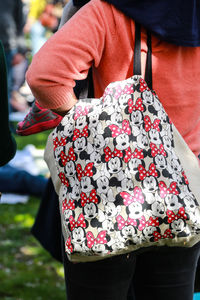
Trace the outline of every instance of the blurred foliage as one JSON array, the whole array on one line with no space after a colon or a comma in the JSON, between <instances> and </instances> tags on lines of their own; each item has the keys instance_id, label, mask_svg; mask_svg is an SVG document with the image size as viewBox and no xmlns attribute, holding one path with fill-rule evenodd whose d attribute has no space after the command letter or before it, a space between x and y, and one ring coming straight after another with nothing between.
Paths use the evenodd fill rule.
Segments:
<instances>
[{"instance_id":1,"label":"blurred foliage","mask_svg":"<svg viewBox=\"0 0 200 300\"><path fill-rule=\"evenodd\" d=\"M17 149L19 150L23 149L26 145L31 144L33 144L36 148L40 149L44 149L48 136L52 131L53 130L48 130L40 133L27 136L19 136L15 135L15 137L17 144Z\"/></svg>"}]
</instances>

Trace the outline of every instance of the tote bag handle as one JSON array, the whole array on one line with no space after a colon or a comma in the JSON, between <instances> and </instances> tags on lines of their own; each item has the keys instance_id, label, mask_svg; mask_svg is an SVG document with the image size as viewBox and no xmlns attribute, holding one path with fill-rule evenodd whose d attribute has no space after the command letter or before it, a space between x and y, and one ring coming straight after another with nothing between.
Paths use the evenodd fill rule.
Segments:
<instances>
[{"instance_id":1,"label":"tote bag handle","mask_svg":"<svg viewBox=\"0 0 200 300\"><path fill-rule=\"evenodd\" d=\"M137 23L135 23L135 40L134 55L133 70L133 74L136 75L141 75L141 25ZM147 31L147 56L146 63L145 76L145 80L149 88L152 90L152 52L151 37L151 33Z\"/></svg>"}]
</instances>

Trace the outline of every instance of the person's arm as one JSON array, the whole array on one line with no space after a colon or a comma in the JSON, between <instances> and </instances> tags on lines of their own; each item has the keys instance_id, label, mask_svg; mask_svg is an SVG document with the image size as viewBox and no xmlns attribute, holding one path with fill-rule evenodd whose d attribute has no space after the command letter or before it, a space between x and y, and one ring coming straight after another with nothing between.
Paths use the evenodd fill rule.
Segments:
<instances>
[{"instance_id":1,"label":"person's arm","mask_svg":"<svg viewBox=\"0 0 200 300\"><path fill-rule=\"evenodd\" d=\"M90 67L94 63L96 67L99 64L104 47L105 39L104 12L100 1L95 1L85 6L68 22L57 32L50 38L34 57L26 75L27 81L35 97L42 106L53 110L62 115L76 103L76 99L73 92L73 89L75 85L75 80L81 80L86 78ZM95 3L99 3L99 7L95 7Z\"/></svg>"}]
</instances>

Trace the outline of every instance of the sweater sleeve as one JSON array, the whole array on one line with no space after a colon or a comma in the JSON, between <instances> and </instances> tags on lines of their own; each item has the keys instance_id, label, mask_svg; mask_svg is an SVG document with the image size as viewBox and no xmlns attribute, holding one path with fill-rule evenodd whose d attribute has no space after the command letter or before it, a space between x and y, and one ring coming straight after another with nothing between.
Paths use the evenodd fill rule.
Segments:
<instances>
[{"instance_id":1,"label":"sweater sleeve","mask_svg":"<svg viewBox=\"0 0 200 300\"><path fill-rule=\"evenodd\" d=\"M55 109L70 101L73 94L73 89L75 85L75 80L81 80L86 78L88 73L89 68L93 65L97 68L103 52L105 40L105 30L104 21L105 15L103 6L104 2L97 0L93 0L82 8L57 32L50 38L34 57L26 75L27 81L31 89L33 94L41 105L46 108Z\"/></svg>"}]
</instances>

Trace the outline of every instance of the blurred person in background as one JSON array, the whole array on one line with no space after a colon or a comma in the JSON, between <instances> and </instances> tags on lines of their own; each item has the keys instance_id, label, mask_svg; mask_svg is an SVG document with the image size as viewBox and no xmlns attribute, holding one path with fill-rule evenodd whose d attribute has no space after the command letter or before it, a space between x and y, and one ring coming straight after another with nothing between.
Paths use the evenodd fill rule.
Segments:
<instances>
[{"instance_id":1,"label":"blurred person in background","mask_svg":"<svg viewBox=\"0 0 200 300\"><path fill-rule=\"evenodd\" d=\"M60 18L62 13L63 1L38 0L30 0L30 5L26 23L24 27L24 34L30 34L31 44L31 51L32 57L37 52L46 41L51 34L57 30Z\"/></svg>"},{"instance_id":2,"label":"blurred person in background","mask_svg":"<svg viewBox=\"0 0 200 300\"><path fill-rule=\"evenodd\" d=\"M9 106L9 110L12 111L13 109L20 110L24 110L28 109L27 103L26 103L25 99L20 99L20 102L16 97L16 93L13 93L12 87L13 73L12 74L13 69L13 65L18 63L24 60L25 58L26 47L25 44L23 29L25 22L23 11L23 4L21 0L8 0L4 1L0 1L0 40L1 40L5 50L6 61L7 67L8 89Z\"/></svg>"}]
</instances>

